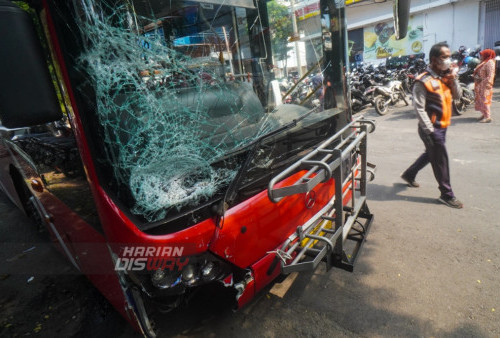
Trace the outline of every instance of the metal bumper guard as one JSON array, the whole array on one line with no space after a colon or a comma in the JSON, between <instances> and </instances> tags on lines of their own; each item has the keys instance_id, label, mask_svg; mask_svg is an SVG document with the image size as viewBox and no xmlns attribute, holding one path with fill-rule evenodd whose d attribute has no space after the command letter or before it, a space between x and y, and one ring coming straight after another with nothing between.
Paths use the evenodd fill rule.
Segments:
<instances>
[{"instance_id":1,"label":"metal bumper guard","mask_svg":"<svg viewBox=\"0 0 500 338\"><path fill-rule=\"evenodd\" d=\"M367 181L374 178L374 165L367 163L367 134L375 131L375 125L373 121L365 119L361 116L350 123L301 159L280 173L271 180L268 187L268 195L271 201L276 203L287 196L303 193L308 194L320 183L333 179L335 183L335 194L323 208L305 223L297 227L296 232L289 237L276 252L276 256L281 262L281 271L285 274L297 271L315 270L321 261L325 261L328 269L333 266L352 271L356 260L370 228L373 218L366 204L366 193ZM293 185L276 187L278 183L298 170L308 170ZM348 201L344 206L344 200Z\"/></svg>"}]
</instances>

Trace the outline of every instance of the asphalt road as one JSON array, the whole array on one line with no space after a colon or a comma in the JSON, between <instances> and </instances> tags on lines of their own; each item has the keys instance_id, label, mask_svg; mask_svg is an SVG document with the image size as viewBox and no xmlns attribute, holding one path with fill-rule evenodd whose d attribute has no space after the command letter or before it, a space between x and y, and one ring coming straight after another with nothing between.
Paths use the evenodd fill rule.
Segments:
<instances>
[{"instance_id":1,"label":"asphalt road","mask_svg":"<svg viewBox=\"0 0 500 338\"><path fill-rule=\"evenodd\" d=\"M213 291L202 294L188 307L167 315L156 323L160 330L160 337L230 336L247 337L303 337L343 336L352 337L424 336L449 337L500 337L500 211L500 88L496 88L492 108L493 124L481 124L474 121L479 114L471 108L463 115L454 117L447 138L452 184L457 197L464 202L464 209L457 210L438 203L439 192L430 166L424 169L417 178L421 188L409 188L398 176L424 149L417 133L417 121L411 109L404 107L393 109L387 116L378 116L370 109L364 112L365 116L376 120L378 129L369 137L369 161L378 165L376 178L369 186L369 206L376 218L354 273L333 269L327 272L323 266L313 273L299 275L285 296L281 299L265 290L248 306L235 313L229 308L223 293ZM0 194L0 229L1 236L0 263L0 336L80 336L133 337L137 336L83 277L76 274L69 263L34 228L29 220Z\"/></svg>"}]
</instances>

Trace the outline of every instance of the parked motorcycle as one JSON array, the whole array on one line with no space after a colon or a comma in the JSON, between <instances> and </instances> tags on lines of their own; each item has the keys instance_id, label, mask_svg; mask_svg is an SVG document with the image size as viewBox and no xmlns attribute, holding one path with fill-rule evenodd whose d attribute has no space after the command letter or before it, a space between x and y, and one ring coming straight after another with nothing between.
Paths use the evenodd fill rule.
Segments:
<instances>
[{"instance_id":1,"label":"parked motorcycle","mask_svg":"<svg viewBox=\"0 0 500 338\"><path fill-rule=\"evenodd\" d=\"M469 56L465 58L464 62L460 67L458 71L458 78L461 83L469 84L474 82L473 78L473 74L474 70L476 67L480 62L480 60L476 58Z\"/></svg>"},{"instance_id":2,"label":"parked motorcycle","mask_svg":"<svg viewBox=\"0 0 500 338\"><path fill-rule=\"evenodd\" d=\"M457 65L460 67L464 64L464 60L469 56L470 52L470 48L466 48L468 47L461 45L457 51L453 52L451 56L452 60L456 61Z\"/></svg>"},{"instance_id":3,"label":"parked motorcycle","mask_svg":"<svg viewBox=\"0 0 500 338\"><path fill-rule=\"evenodd\" d=\"M364 108L369 105L373 105L373 95L375 88L371 87L367 88L369 89L361 90L365 88L362 86L358 86L360 87L355 87L351 88L351 106L354 112L359 112Z\"/></svg>"},{"instance_id":4,"label":"parked motorcycle","mask_svg":"<svg viewBox=\"0 0 500 338\"><path fill-rule=\"evenodd\" d=\"M394 78L402 83L402 87L405 93L411 93L412 88L411 87L411 77L409 72L408 69L401 69L397 71L396 72Z\"/></svg>"},{"instance_id":5,"label":"parked motorcycle","mask_svg":"<svg viewBox=\"0 0 500 338\"><path fill-rule=\"evenodd\" d=\"M461 116L468 106L473 104L475 100L474 89L474 84L473 73L475 68L479 63L479 59L471 56L467 56L464 61L458 72L458 77L460 85L462 89L462 95L460 98L453 101L454 113Z\"/></svg>"},{"instance_id":6,"label":"parked motorcycle","mask_svg":"<svg viewBox=\"0 0 500 338\"><path fill-rule=\"evenodd\" d=\"M395 105L401 100L408 106L409 104L407 100L405 92L402 85L401 81L395 80L390 80L386 85L382 86L376 86L374 90L374 104L376 112L380 115L384 115L387 114L389 105Z\"/></svg>"},{"instance_id":7,"label":"parked motorcycle","mask_svg":"<svg viewBox=\"0 0 500 338\"><path fill-rule=\"evenodd\" d=\"M372 79L371 74L356 74L352 77L350 82L351 94L351 106L354 112L358 112L365 108L365 107L369 105L373 105L374 94L374 86L377 85Z\"/></svg>"},{"instance_id":8,"label":"parked motorcycle","mask_svg":"<svg viewBox=\"0 0 500 338\"><path fill-rule=\"evenodd\" d=\"M472 105L475 101L474 87L474 83L472 83L466 84L461 82L460 85L462 89L462 94L460 98L453 101L454 113L457 115L462 115L469 105Z\"/></svg>"},{"instance_id":9,"label":"parked motorcycle","mask_svg":"<svg viewBox=\"0 0 500 338\"><path fill-rule=\"evenodd\" d=\"M411 65L408 67L407 72L407 79L408 82L407 87L408 87L407 92L411 94L412 93L414 84L416 79L418 75L425 71L427 67L427 65L424 60L420 59L416 59L418 60L413 61Z\"/></svg>"},{"instance_id":10,"label":"parked motorcycle","mask_svg":"<svg viewBox=\"0 0 500 338\"><path fill-rule=\"evenodd\" d=\"M49 168L53 168L57 172L62 173L68 177L73 177L77 176L83 172L83 168L81 167L81 163L78 159L79 157L75 139L71 136L55 136L50 132L27 134L14 136L12 140L38 163L42 163Z\"/></svg>"}]
</instances>

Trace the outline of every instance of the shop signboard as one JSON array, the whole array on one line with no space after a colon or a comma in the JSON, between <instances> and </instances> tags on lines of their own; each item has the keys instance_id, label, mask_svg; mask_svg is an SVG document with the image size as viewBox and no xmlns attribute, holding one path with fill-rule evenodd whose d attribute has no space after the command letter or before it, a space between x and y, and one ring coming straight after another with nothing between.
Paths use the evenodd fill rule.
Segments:
<instances>
[{"instance_id":1,"label":"shop signboard","mask_svg":"<svg viewBox=\"0 0 500 338\"><path fill-rule=\"evenodd\" d=\"M312 3L309 4L296 10L295 11L295 15L298 21L304 20L318 15L320 14L319 0L318 2Z\"/></svg>"}]
</instances>

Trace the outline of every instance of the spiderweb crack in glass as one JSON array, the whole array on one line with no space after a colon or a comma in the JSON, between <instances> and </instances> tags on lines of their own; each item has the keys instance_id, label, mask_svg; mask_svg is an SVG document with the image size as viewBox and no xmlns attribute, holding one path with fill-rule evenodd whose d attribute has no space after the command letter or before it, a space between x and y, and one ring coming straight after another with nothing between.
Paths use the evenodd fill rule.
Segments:
<instances>
[{"instance_id":1,"label":"spiderweb crack in glass","mask_svg":"<svg viewBox=\"0 0 500 338\"><path fill-rule=\"evenodd\" d=\"M84 70L95 89L99 122L102 126L105 154L119 183L128 186L135 200L132 212L144 216L149 222L165 218L169 209L192 205L209 198L217 191L229 183L236 173L238 167L220 168L210 165L229 152L250 142L273 128L268 114L263 114L263 108L249 83L225 82L223 73L205 65L220 62L206 57L203 63L168 47L163 38L157 34L145 35L132 27L129 11L124 7L112 10L109 16L87 11L87 20L82 20L80 30L88 46L79 59L79 65ZM140 27L154 26L158 19L139 17Z\"/></svg>"}]
</instances>

